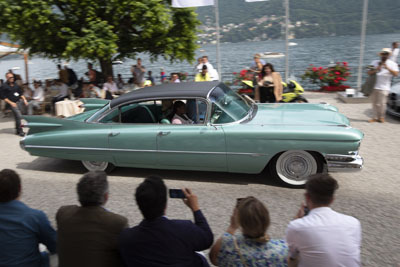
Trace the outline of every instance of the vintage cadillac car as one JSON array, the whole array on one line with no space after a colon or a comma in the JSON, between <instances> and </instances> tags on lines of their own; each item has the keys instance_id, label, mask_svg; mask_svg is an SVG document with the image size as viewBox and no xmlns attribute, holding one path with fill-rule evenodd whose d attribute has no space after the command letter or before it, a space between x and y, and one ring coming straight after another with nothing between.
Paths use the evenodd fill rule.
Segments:
<instances>
[{"instance_id":1,"label":"vintage cadillac car","mask_svg":"<svg viewBox=\"0 0 400 267\"><path fill-rule=\"evenodd\" d=\"M358 153L363 133L349 125L349 120L334 107L328 104L274 104L258 104L246 96L242 97L220 82L187 82L178 84L165 84L136 90L121 96L109 102L105 100L84 100L87 112L66 118L58 118L39 116L25 116L29 130L27 135L20 142L21 147L32 155L81 161L88 170L109 170L115 166L142 168L211 171L257 174L265 170L266 176L275 176L288 185L300 186L305 183L309 175L325 171L360 171L364 162ZM179 99L186 104L187 115L195 122L191 124L171 124L171 104Z\"/></svg>"}]
</instances>

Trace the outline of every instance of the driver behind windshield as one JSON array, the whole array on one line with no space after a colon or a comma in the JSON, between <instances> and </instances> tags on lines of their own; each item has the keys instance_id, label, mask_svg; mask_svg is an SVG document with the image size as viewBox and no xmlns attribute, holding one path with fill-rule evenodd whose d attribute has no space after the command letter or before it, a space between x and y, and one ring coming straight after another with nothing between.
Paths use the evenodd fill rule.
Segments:
<instances>
[{"instance_id":1,"label":"driver behind windshield","mask_svg":"<svg viewBox=\"0 0 400 267\"><path fill-rule=\"evenodd\" d=\"M174 101L173 111L174 115L172 119L172 124L193 124L194 122L187 116L186 111L186 105L184 102L180 101L176 101L175 103Z\"/></svg>"}]
</instances>

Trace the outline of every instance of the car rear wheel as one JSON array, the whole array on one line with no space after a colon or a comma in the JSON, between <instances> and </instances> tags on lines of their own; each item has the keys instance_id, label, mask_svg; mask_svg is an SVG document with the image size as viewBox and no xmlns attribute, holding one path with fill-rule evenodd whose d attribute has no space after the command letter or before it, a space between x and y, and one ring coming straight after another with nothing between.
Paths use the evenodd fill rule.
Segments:
<instances>
[{"instance_id":1,"label":"car rear wheel","mask_svg":"<svg viewBox=\"0 0 400 267\"><path fill-rule=\"evenodd\" d=\"M320 164L315 156L310 153L306 151L298 150L292 150L284 152L275 158L270 166L270 170L273 175L278 178L286 184L291 186L298 187L303 186L306 182L309 176L321 171L322 167L318 166L322 164Z\"/></svg>"},{"instance_id":2,"label":"car rear wheel","mask_svg":"<svg viewBox=\"0 0 400 267\"><path fill-rule=\"evenodd\" d=\"M114 165L108 162L96 161L81 161L85 168L89 171L102 171L109 172L115 168Z\"/></svg>"}]
</instances>

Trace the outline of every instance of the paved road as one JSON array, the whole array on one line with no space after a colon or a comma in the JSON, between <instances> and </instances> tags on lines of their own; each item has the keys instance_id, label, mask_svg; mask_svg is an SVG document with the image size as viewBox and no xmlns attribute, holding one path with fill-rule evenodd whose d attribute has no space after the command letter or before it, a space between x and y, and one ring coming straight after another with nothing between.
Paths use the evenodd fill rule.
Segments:
<instances>
[{"instance_id":1,"label":"paved road","mask_svg":"<svg viewBox=\"0 0 400 267\"><path fill-rule=\"evenodd\" d=\"M388 117L386 123L368 124L367 120L371 113L370 104L345 104L335 99L335 94L317 93L307 93L306 97L312 102L326 101L337 106L342 113L349 117L353 126L360 129L365 133L360 152L365 160L365 169L357 173L336 173L332 175L339 181L340 186L333 206L335 210L354 216L361 221L363 230L362 257L363 266L395 266L400 263L400 186L400 119ZM268 232L274 238L284 237L285 227L296 212L303 197L303 190L285 188L263 175L252 175L183 171L170 171L143 169L118 168L109 175L111 197L106 207L113 211L127 216L131 225L135 225L141 221L141 216L133 199L134 190L144 177L155 174L165 177L167 186L171 188L191 187L199 197L200 204L216 237L222 233L228 225L231 212L236 198L252 195L264 201L270 211L272 223ZM0 123L0 141L2 145L0 155L0 169L7 168L15 169L23 178L23 195L22 200L32 207L46 211L54 226L54 215L61 205L77 203L75 189L76 183L85 170L79 162L54 159L33 157L19 148L19 137L13 134L13 122L11 118L1 118ZM182 218L191 219L192 215L180 200L169 200L167 214L170 218Z\"/></svg>"}]
</instances>

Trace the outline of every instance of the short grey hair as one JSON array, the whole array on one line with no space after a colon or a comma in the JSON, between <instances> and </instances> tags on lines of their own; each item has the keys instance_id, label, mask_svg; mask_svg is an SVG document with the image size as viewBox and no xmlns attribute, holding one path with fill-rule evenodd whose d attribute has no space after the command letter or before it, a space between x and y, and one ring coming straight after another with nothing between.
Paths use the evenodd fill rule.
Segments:
<instances>
[{"instance_id":1,"label":"short grey hair","mask_svg":"<svg viewBox=\"0 0 400 267\"><path fill-rule=\"evenodd\" d=\"M105 195L108 191L108 185L107 176L105 172L97 171L92 171L85 174L79 181L77 185L77 190L79 201L82 206L102 206L105 202Z\"/></svg>"}]
</instances>

